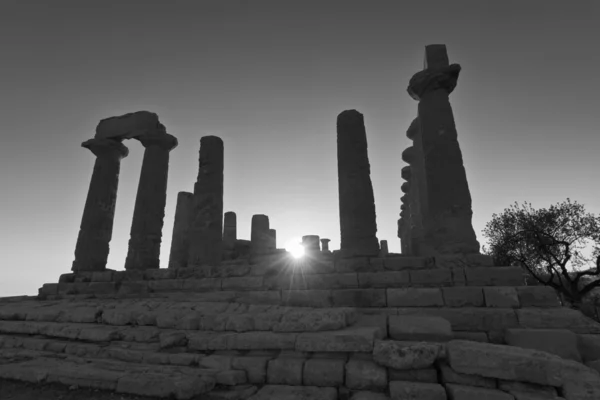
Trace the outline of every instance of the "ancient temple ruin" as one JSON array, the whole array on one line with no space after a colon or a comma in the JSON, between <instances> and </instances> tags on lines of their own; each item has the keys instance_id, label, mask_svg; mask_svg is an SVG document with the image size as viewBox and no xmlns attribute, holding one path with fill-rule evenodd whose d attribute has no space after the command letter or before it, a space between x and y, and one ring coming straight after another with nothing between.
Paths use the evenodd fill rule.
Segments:
<instances>
[{"instance_id":1,"label":"ancient temple ruin","mask_svg":"<svg viewBox=\"0 0 600 400\"><path fill-rule=\"evenodd\" d=\"M337 125L341 248L331 252L328 239L306 234L302 239L307 255L297 261L276 246L276 232L266 214L253 215L249 241L238 238L236 212L223 212L223 163L226 147L221 139L209 136L200 139L199 173L193 192L179 192L168 268L159 268L158 259L165 200L169 152L178 144L152 113L141 112L104 120L98 125L96 137L82 144L97 156L88 193L71 273L60 275L58 282L43 284L38 296L0 299L0 377L37 383L52 382L162 398L253 400L385 400L600 400L600 324L574 309L563 307L551 286L527 286L520 267L494 265L491 258L481 254L471 222L471 199L448 95L455 89L460 66L449 63L445 45L426 46L426 64L410 81L408 92L420 104L406 134L413 144L401 153L407 165L397 174L402 193L398 230L403 254L390 254L385 240L379 242L363 114L351 109L338 114ZM106 269L117 191L120 160L128 154L122 140L136 138L146 147L124 271Z\"/></svg>"}]
</instances>

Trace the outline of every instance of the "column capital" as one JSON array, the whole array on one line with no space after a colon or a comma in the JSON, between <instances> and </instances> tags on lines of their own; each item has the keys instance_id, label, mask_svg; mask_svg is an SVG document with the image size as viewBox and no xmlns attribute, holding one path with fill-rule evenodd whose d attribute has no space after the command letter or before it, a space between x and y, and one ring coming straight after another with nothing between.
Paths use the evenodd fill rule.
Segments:
<instances>
[{"instance_id":1,"label":"column capital","mask_svg":"<svg viewBox=\"0 0 600 400\"><path fill-rule=\"evenodd\" d=\"M88 149L95 155L100 158L104 158L120 160L128 155L129 152L127 147L123 145L120 141L112 139L96 138L85 141L81 145L81 146Z\"/></svg>"},{"instance_id":2,"label":"column capital","mask_svg":"<svg viewBox=\"0 0 600 400\"><path fill-rule=\"evenodd\" d=\"M410 187L410 186L409 182L406 182L401 185L401 191L406 194L409 193Z\"/></svg>"},{"instance_id":3,"label":"column capital","mask_svg":"<svg viewBox=\"0 0 600 400\"><path fill-rule=\"evenodd\" d=\"M402 203L403 204L407 204L409 203L409 199L407 195L406 194L404 195L400 198L400 200Z\"/></svg>"},{"instance_id":4,"label":"column capital","mask_svg":"<svg viewBox=\"0 0 600 400\"><path fill-rule=\"evenodd\" d=\"M409 127L406 133L407 137L412 140L414 140L415 136L420 132L420 121L418 117L417 117L415 118L414 118Z\"/></svg>"},{"instance_id":5,"label":"column capital","mask_svg":"<svg viewBox=\"0 0 600 400\"><path fill-rule=\"evenodd\" d=\"M414 99L418 101L427 93L439 90L445 90L449 95L455 89L461 68L459 64L452 64L446 67L433 69L426 69L415 74L410 80L407 90L410 96Z\"/></svg>"},{"instance_id":6,"label":"column capital","mask_svg":"<svg viewBox=\"0 0 600 400\"><path fill-rule=\"evenodd\" d=\"M411 180L411 167L409 166L404 166L401 170L401 176L404 180L409 181Z\"/></svg>"},{"instance_id":7,"label":"column capital","mask_svg":"<svg viewBox=\"0 0 600 400\"><path fill-rule=\"evenodd\" d=\"M170 151L175 148L178 144L178 140L173 136L167 133L162 133L158 134L150 133L151 134L146 134L136 137L142 144L146 148L153 146L157 146L165 150Z\"/></svg>"},{"instance_id":8,"label":"column capital","mask_svg":"<svg viewBox=\"0 0 600 400\"><path fill-rule=\"evenodd\" d=\"M413 164L416 155L414 146L411 146L407 148L402 152L401 157L403 161L409 164Z\"/></svg>"}]
</instances>

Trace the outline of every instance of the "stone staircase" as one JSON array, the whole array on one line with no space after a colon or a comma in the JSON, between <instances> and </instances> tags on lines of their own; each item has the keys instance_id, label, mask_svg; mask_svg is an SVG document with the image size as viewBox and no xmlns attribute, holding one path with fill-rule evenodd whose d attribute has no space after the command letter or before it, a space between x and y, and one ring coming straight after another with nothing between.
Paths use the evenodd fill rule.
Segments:
<instances>
[{"instance_id":1,"label":"stone staircase","mask_svg":"<svg viewBox=\"0 0 600 400\"><path fill-rule=\"evenodd\" d=\"M491 266L485 257L403 257L339 259L321 255L299 261L280 255L210 267L137 271L109 271L61 275L58 283L44 284L38 297L0 300L0 377L35 382L56 382L133 394L184 399L400 399L599 400L600 394L600 325L577 311L561 307L555 292L547 287L525 286L520 268Z\"/></svg>"}]
</instances>

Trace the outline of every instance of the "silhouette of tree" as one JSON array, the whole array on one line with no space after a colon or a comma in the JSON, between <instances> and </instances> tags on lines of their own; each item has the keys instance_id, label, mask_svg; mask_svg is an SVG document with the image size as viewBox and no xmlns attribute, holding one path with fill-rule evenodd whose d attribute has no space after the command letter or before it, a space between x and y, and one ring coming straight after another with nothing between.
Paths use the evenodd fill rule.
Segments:
<instances>
[{"instance_id":1,"label":"silhouette of tree","mask_svg":"<svg viewBox=\"0 0 600 400\"><path fill-rule=\"evenodd\" d=\"M489 239L489 249L483 248L484 253L492 256L496 265L520 265L540 283L552 287L564 296L566 300L576 307L580 306L584 296L593 289L600 286L600 225L600 218L585 212L584 206L567 198L566 202L536 210L527 201L520 207L516 202L502 213L492 215L492 220L488 222L483 232L484 236ZM591 256L583 256L582 250L592 244Z\"/></svg>"}]
</instances>

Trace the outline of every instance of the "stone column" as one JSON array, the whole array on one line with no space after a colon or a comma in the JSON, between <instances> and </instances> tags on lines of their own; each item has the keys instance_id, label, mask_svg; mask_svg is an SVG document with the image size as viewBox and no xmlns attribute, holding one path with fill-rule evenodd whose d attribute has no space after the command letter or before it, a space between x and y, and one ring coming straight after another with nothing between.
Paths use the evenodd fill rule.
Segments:
<instances>
[{"instance_id":1,"label":"stone column","mask_svg":"<svg viewBox=\"0 0 600 400\"><path fill-rule=\"evenodd\" d=\"M223 141L217 136L205 136L200 139L199 171L197 181L194 187L194 206L192 226L190 230L190 251L188 257L188 266L211 265L220 265L222 257L223 225L223 193L224 171L224 148Z\"/></svg>"},{"instance_id":2,"label":"stone column","mask_svg":"<svg viewBox=\"0 0 600 400\"><path fill-rule=\"evenodd\" d=\"M329 245L330 239L320 239L321 243L321 251L324 252L330 252L329 247Z\"/></svg>"},{"instance_id":3,"label":"stone column","mask_svg":"<svg viewBox=\"0 0 600 400\"><path fill-rule=\"evenodd\" d=\"M460 148L452 110L449 100L449 95L456 86L460 68L458 64L449 64L445 45L426 45L425 69L412 77L407 92L419 102L418 111L424 159L424 171L425 181L422 186L426 189L427 201L421 204L424 232L424 239L431 247L429 255L462 253L466 254L479 252L479 246L472 225L472 217L471 198Z\"/></svg>"},{"instance_id":4,"label":"stone column","mask_svg":"<svg viewBox=\"0 0 600 400\"><path fill-rule=\"evenodd\" d=\"M302 237L302 245L305 249L305 253L313 255L319 252L320 252L320 239L318 235L306 235Z\"/></svg>"},{"instance_id":5,"label":"stone column","mask_svg":"<svg viewBox=\"0 0 600 400\"><path fill-rule=\"evenodd\" d=\"M153 133L136 137L145 148L135 205L134 210L127 257L125 263L125 270L132 270L158 269L163 225L168 176L169 152L176 147L178 143L175 137L166 133Z\"/></svg>"},{"instance_id":6,"label":"stone column","mask_svg":"<svg viewBox=\"0 0 600 400\"><path fill-rule=\"evenodd\" d=\"M380 243L380 257L386 257L389 253L388 244L387 240L381 240Z\"/></svg>"},{"instance_id":7,"label":"stone column","mask_svg":"<svg viewBox=\"0 0 600 400\"><path fill-rule=\"evenodd\" d=\"M347 110L338 115L337 122L337 145L338 167L339 199L341 242L340 250L342 257L355 256L376 256L379 251L378 240L376 236L377 231L374 198L372 184L370 177L370 166L368 158L367 141L363 115L355 110Z\"/></svg>"},{"instance_id":8,"label":"stone column","mask_svg":"<svg viewBox=\"0 0 600 400\"><path fill-rule=\"evenodd\" d=\"M269 236L269 221L268 216L264 215L253 215L251 222L251 255L263 255L268 253L269 245L271 239Z\"/></svg>"},{"instance_id":9,"label":"stone column","mask_svg":"<svg viewBox=\"0 0 600 400\"><path fill-rule=\"evenodd\" d=\"M169 263L169 268L183 268L187 267L189 247L189 231L193 207L193 194L188 192L179 192L178 194L174 222Z\"/></svg>"},{"instance_id":10,"label":"stone column","mask_svg":"<svg viewBox=\"0 0 600 400\"><path fill-rule=\"evenodd\" d=\"M233 250L235 243L237 239L237 218L235 212L229 212L224 213L223 243L223 252L229 252Z\"/></svg>"},{"instance_id":11,"label":"stone column","mask_svg":"<svg viewBox=\"0 0 600 400\"><path fill-rule=\"evenodd\" d=\"M82 147L89 149L97 158L95 162L83 214L75 251L75 258L72 264L72 271L100 271L105 270L109 251L109 245L112 235L115 207L116 201L121 159L128 155L128 149L119 141L111 139L92 139L82 143Z\"/></svg>"},{"instance_id":12,"label":"stone column","mask_svg":"<svg viewBox=\"0 0 600 400\"><path fill-rule=\"evenodd\" d=\"M269 241L268 245L268 249L269 253L272 253L276 251L276 230L274 229L269 229L268 232Z\"/></svg>"}]
</instances>

